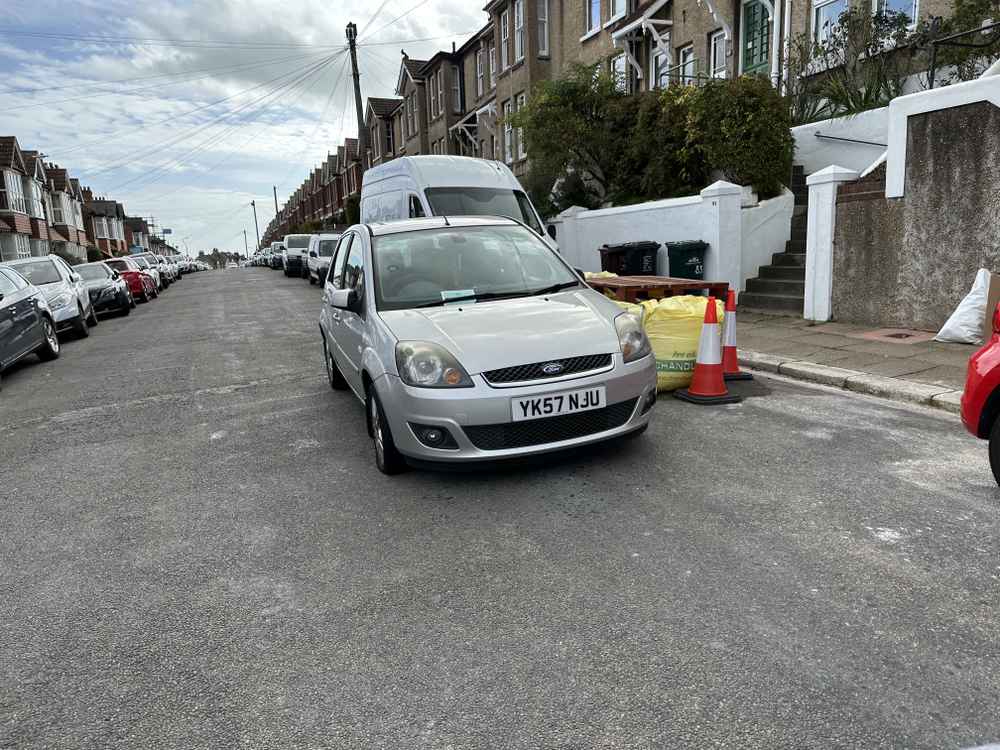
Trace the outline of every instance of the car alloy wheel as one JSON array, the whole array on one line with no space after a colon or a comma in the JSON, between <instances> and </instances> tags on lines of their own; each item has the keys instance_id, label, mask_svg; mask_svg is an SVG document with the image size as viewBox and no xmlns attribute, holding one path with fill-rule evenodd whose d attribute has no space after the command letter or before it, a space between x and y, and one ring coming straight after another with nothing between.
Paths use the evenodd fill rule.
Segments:
<instances>
[{"instance_id":1,"label":"car alloy wheel","mask_svg":"<svg viewBox=\"0 0 1000 750\"><path fill-rule=\"evenodd\" d=\"M84 338L89 337L90 334L87 322L87 317L81 305L78 304L78 314L73 323L73 330L79 338Z\"/></svg>"},{"instance_id":2,"label":"car alloy wheel","mask_svg":"<svg viewBox=\"0 0 1000 750\"><path fill-rule=\"evenodd\" d=\"M42 321L44 342L38 351L39 356L44 360L49 360L56 359L60 353L60 344L55 327L51 320L46 317Z\"/></svg>"},{"instance_id":3,"label":"car alloy wheel","mask_svg":"<svg viewBox=\"0 0 1000 750\"><path fill-rule=\"evenodd\" d=\"M368 396L369 427L372 436L376 457L376 464L379 471L387 475L393 475L401 473L407 469L405 461L395 446L390 430L377 396L373 389Z\"/></svg>"}]
</instances>

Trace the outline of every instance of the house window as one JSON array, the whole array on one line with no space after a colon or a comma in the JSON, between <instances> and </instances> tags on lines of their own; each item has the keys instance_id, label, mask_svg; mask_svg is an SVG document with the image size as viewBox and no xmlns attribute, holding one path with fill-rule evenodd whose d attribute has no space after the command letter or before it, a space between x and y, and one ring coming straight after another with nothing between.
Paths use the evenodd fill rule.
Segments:
<instances>
[{"instance_id":1,"label":"house window","mask_svg":"<svg viewBox=\"0 0 1000 750\"><path fill-rule=\"evenodd\" d=\"M477 98L482 96L484 92L484 49L479 49L476 54L476 86Z\"/></svg>"},{"instance_id":2,"label":"house window","mask_svg":"<svg viewBox=\"0 0 1000 750\"><path fill-rule=\"evenodd\" d=\"M813 34L814 40L818 45L826 41L838 24L840 16L847 8L846 0L828 0L813 3Z\"/></svg>"},{"instance_id":3,"label":"house window","mask_svg":"<svg viewBox=\"0 0 1000 750\"><path fill-rule=\"evenodd\" d=\"M616 88L624 93L627 89L627 76L626 59L624 54L620 54L611 59L610 66L611 70L611 74L614 79Z\"/></svg>"},{"instance_id":4,"label":"house window","mask_svg":"<svg viewBox=\"0 0 1000 750\"><path fill-rule=\"evenodd\" d=\"M512 102L509 100L503 103L502 108L504 120L504 135L503 139L504 159L506 163L510 164L513 160L513 138L512 125L510 121L512 113Z\"/></svg>"},{"instance_id":5,"label":"house window","mask_svg":"<svg viewBox=\"0 0 1000 750\"><path fill-rule=\"evenodd\" d=\"M432 76L428 86L426 88L426 93L428 104L428 109L431 119L435 119L437 112L436 103L437 89L435 82L436 77Z\"/></svg>"},{"instance_id":6,"label":"house window","mask_svg":"<svg viewBox=\"0 0 1000 750\"><path fill-rule=\"evenodd\" d=\"M41 186L34 180L30 180L28 184L29 208L29 212L32 217L44 220L45 216L43 205Z\"/></svg>"},{"instance_id":7,"label":"house window","mask_svg":"<svg viewBox=\"0 0 1000 750\"><path fill-rule=\"evenodd\" d=\"M626 10L626 4L625 0L611 0L610 16L609 21L624 17Z\"/></svg>"},{"instance_id":8,"label":"house window","mask_svg":"<svg viewBox=\"0 0 1000 750\"><path fill-rule=\"evenodd\" d=\"M459 114L463 111L462 105L461 86L462 80L461 71L458 65L451 66L452 84L452 112Z\"/></svg>"},{"instance_id":9,"label":"house window","mask_svg":"<svg viewBox=\"0 0 1000 750\"><path fill-rule=\"evenodd\" d=\"M589 33L600 28L601 22L601 13L600 0L586 0L586 31Z\"/></svg>"},{"instance_id":10,"label":"house window","mask_svg":"<svg viewBox=\"0 0 1000 750\"><path fill-rule=\"evenodd\" d=\"M16 258L24 258L31 257L31 245L29 235L19 234L14 235Z\"/></svg>"},{"instance_id":11,"label":"house window","mask_svg":"<svg viewBox=\"0 0 1000 750\"><path fill-rule=\"evenodd\" d=\"M537 15L538 13L538 34L539 56L549 56L549 4L548 0L538 0Z\"/></svg>"},{"instance_id":12,"label":"house window","mask_svg":"<svg viewBox=\"0 0 1000 750\"><path fill-rule=\"evenodd\" d=\"M524 59L524 0L514 0L514 57L515 61L520 61Z\"/></svg>"},{"instance_id":13,"label":"house window","mask_svg":"<svg viewBox=\"0 0 1000 750\"><path fill-rule=\"evenodd\" d=\"M766 73L769 66L770 36L769 32L770 18L766 8L760 0L750 0L742 5L742 69L744 73ZM844 4L847 0L831 0L831 4Z\"/></svg>"},{"instance_id":14,"label":"house window","mask_svg":"<svg viewBox=\"0 0 1000 750\"><path fill-rule=\"evenodd\" d=\"M888 11L896 12L906 15L910 21L910 28L915 27L919 12L919 0L873 0L873 13L884 13Z\"/></svg>"},{"instance_id":15,"label":"house window","mask_svg":"<svg viewBox=\"0 0 1000 750\"><path fill-rule=\"evenodd\" d=\"M378 137L378 130L376 125L371 126L370 138L372 157L377 159L380 155L379 149L380 147L380 140Z\"/></svg>"},{"instance_id":16,"label":"house window","mask_svg":"<svg viewBox=\"0 0 1000 750\"><path fill-rule=\"evenodd\" d=\"M394 136L392 122L387 122L384 127L386 140L385 141L385 154L391 156L394 151Z\"/></svg>"},{"instance_id":17,"label":"house window","mask_svg":"<svg viewBox=\"0 0 1000 750\"><path fill-rule=\"evenodd\" d=\"M55 225L64 225L68 223L64 219L64 206L63 202L65 198L64 194L55 195L52 204L52 223Z\"/></svg>"},{"instance_id":18,"label":"house window","mask_svg":"<svg viewBox=\"0 0 1000 750\"><path fill-rule=\"evenodd\" d=\"M446 108L445 100L444 96L443 67L438 69L436 77L437 87L437 97L438 115L443 114Z\"/></svg>"},{"instance_id":19,"label":"house window","mask_svg":"<svg viewBox=\"0 0 1000 750\"><path fill-rule=\"evenodd\" d=\"M12 171L5 170L4 172L7 203L7 207L14 212L23 213L27 213L27 207L23 192L21 175Z\"/></svg>"},{"instance_id":20,"label":"house window","mask_svg":"<svg viewBox=\"0 0 1000 750\"><path fill-rule=\"evenodd\" d=\"M518 128L516 133L517 143L517 152L519 160L527 158L526 147L524 140L522 128ZM526 95L522 93L517 95L516 100L516 107L518 111L524 108L526 103Z\"/></svg>"},{"instance_id":21,"label":"house window","mask_svg":"<svg viewBox=\"0 0 1000 750\"><path fill-rule=\"evenodd\" d=\"M726 44L725 34L721 31L716 31L710 37L710 75L714 78L727 78Z\"/></svg>"},{"instance_id":22,"label":"house window","mask_svg":"<svg viewBox=\"0 0 1000 750\"><path fill-rule=\"evenodd\" d=\"M650 50L650 69L649 78L652 89L660 89L665 88L669 85L668 74L670 65L668 56L659 46L654 44Z\"/></svg>"},{"instance_id":23,"label":"house window","mask_svg":"<svg viewBox=\"0 0 1000 750\"><path fill-rule=\"evenodd\" d=\"M679 79L682 85L691 85L695 84L696 62L694 55L694 48L692 44L681 49L678 54Z\"/></svg>"},{"instance_id":24,"label":"house window","mask_svg":"<svg viewBox=\"0 0 1000 750\"><path fill-rule=\"evenodd\" d=\"M75 217L76 221L76 226L81 232L85 231L85 226L82 211L82 206L80 202L76 201L71 201L70 206Z\"/></svg>"},{"instance_id":25,"label":"house window","mask_svg":"<svg viewBox=\"0 0 1000 750\"><path fill-rule=\"evenodd\" d=\"M506 70L509 66L509 11L505 10L501 15L501 36L500 59L501 69Z\"/></svg>"}]
</instances>

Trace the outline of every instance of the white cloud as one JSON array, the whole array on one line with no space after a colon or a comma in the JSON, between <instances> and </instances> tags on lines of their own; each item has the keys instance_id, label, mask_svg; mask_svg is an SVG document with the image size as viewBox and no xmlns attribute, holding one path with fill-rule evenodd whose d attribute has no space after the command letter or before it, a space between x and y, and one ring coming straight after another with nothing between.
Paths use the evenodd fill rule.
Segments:
<instances>
[{"instance_id":1,"label":"white cloud","mask_svg":"<svg viewBox=\"0 0 1000 750\"><path fill-rule=\"evenodd\" d=\"M96 191L123 202L130 214L156 215L162 226L171 226L175 237L190 236L190 248L241 247L244 225L255 238L249 201L256 198L261 229L274 214L271 185L278 184L279 201L296 189L315 164L357 130L344 55L292 87L297 71L344 46L346 22L353 20L361 29L359 59L364 97L393 94L401 48L417 58L466 40L461 34L428 42L405 41L475 30L486 21L479 1L458 8L445 0L430 0L397 22L385 26L420 0L390 0L370 24L369 17L381 3L319 0L206 0L136 3L131 0L78 0L70 5L53 0L14 0L6 26L49 35L128 38L135 41L108 46L91 40L9 35L0 40L0 89L42 89L38 91L5 95L6 105L0 113L0 134L16 134L23 147L40 149Z\"/></svg>"}]
</instances>

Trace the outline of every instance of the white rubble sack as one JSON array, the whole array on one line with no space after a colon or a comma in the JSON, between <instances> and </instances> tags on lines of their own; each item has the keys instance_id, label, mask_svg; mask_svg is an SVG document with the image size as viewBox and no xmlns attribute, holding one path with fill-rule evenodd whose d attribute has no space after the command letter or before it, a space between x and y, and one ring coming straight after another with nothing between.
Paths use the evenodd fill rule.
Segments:
<instances>
[{"instance_id":1,"label":"white rubble sack","mask_svg":"<svg viewBox=\"0 0 1000 750\"><path fill-rule=\"evenodd\" d=\"M980 269L977 273L974 283L970 291L963 299L935 337L934 341L973 344L982 344L982 327L986 312L987 298L991 273L986 269Z\"/></svg>"}]
</instances>

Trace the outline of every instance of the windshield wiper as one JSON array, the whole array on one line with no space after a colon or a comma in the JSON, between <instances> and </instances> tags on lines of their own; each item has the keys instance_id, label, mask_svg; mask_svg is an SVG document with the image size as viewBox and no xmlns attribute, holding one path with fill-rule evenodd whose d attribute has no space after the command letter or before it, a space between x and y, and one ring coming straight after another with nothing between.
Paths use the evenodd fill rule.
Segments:
<instances>
[{"instance_id":1,"label":"windshield wiper","mask_svg":"<svg viewBox=\"0 0 1000 750\"><path fill-rule=\"evenodd\" d=\"M569 281L551 285L551 286L530 292L530 296L535 296L555 293L571 287L579 286L579 281Z\"/></svg>"},{"instance_id":2,"label":"windshield wiper","mask_svg":"<svg viewBox=\"0 0 1000 750\"><path fill-rule=\"evenodd\" d=\"M528 296L534 293L528 291L516 291L514 292L486 292L433 301L417 305L413 309L425 308L469 301L481 301Z\"/></svg>"}]
</instances>

